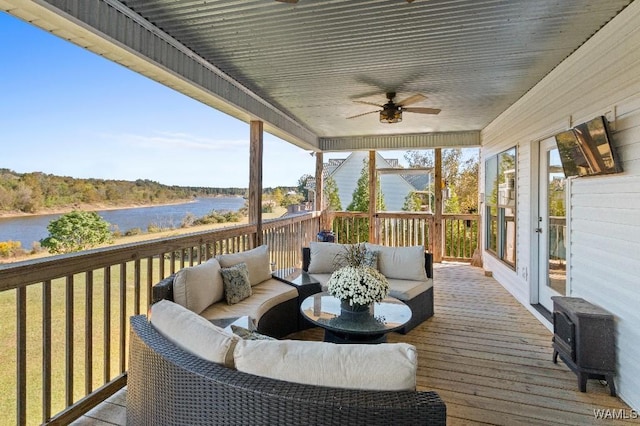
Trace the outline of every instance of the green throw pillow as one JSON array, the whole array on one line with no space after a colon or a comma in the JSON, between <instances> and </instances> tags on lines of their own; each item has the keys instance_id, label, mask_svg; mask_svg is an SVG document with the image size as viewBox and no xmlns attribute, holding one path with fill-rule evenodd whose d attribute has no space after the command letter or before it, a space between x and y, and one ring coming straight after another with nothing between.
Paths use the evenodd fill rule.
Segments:
<instances>
[{"instance_id":1,"label":"green throw pillow","mask_svg":"<svg viewBox=\"0 0 640 426\"><path fill-rule=\"evenodd\" d=\"M258 333L259 332L249 330L243 327L237 326L232 324L231 326L232 332L241 338L245 340L277 340L275 338Z\"/></svg>"},{"instance_id":2,"label":"green throw pillow","mask_svg":"<svg viewBox=\"0 0 640 426\"><path fill-rule=\"evenodd\" d=\"M251 296L252 292L248 270L246 263L239 263L239 264L226 268L221 268L220 272L223 276L225 299L229 305L235 304Z\"/></svg>"}]
</instances>

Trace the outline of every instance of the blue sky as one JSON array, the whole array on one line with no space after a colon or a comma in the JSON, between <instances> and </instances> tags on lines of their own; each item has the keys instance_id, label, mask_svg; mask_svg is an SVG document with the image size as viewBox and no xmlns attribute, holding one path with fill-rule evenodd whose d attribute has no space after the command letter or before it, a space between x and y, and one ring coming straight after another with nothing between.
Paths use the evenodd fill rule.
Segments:
<instances>
[{"instance_id":1,"label":"blue sky","mask_svg":"<svg viewBox=\"0 0 640 426\"><path fill-rule=\"evenodd\" d=\"M154 180L164 184L221 187L248 186L249 130L248 125L144 77L0 11L0 168L7 168L21 173L36 171L72 177L134 180L139 178ZM305 173L314 174L316 160L307 152L269 134L265 134L263 183L265 187L283 185L292 186Z\"/></svg>"},{"instance_id":2,"label":"blue sky","mask_svg":"<svg viewBox=\"0 0 640 426\"><path fill-rule=\"evenodd\" d=\"M169 185L222 187L248 187L249 125L235 119L136 73L0 11L0 166L21 173L38 171L51 174L84 178L121 179L125 180L148 179ZM303 174L315 174L315 159L306 152L265 132L263 187L294 186ZM402 151L384 151L384 158L397 158L405 165ZM345 158L349 153L327 153L324 158Z\"/></svg>"}]
</instances>

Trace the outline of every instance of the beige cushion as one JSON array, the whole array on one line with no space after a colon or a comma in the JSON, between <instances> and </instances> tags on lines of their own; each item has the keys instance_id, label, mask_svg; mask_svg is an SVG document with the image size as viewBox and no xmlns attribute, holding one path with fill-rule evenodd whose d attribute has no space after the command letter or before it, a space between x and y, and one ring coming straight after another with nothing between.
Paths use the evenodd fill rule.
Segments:
<instances>
[{"instance_id":1,"label":"beige cushion","mask_svg":"<svg viewBox=\"0 0 640 426\"><path fill-rule=\"evenodd\" d=\"M331 273L343 265L338 264L337 256L345 253L346 247L349 245L343 244L320 242L310 242L309 246L310 252L310 263L307 271L312 274L316 274Z\"/></svg>"},{"instance_id":2,"label":"beige cushion","mask_svg":"<svg viewBox=\"0 0 640 426\"><path fill-rule=\"evenodd\" d=\"M276 341L258 340L242 340L235 346L234 359L237 370L247 373L297 383L341 388L375 390L416 390L417 355L415 347L406 343L367 345L345 345L322 342L283 340Z\"/></svg>"},{"instance_id":3,"label":"beige cushion","mask_svg":"<svg viewBox=\"0 0 640 426\"><path fill-rule=\"evenodd\" d=\"M388 279L390 290L389 295L403 301L407 301L411 300L420 294L433 286L433 280L429 279L425 281L404 280L396 279Z\"/></svg>"},{"instance_id":4,"label":"beige cushion","mask_svg":"<svg viewBox=\"0 0 640 426\"><path fill-rule=\"evenodd\" d=\"M203 359L233 368L233 350L239 338L223 329L212 324L208 320L177 304L166 300L161 300L150 307L150 322L157 330L169 340L186 351Z\"/></svg>"},{"instance_id":5,"label":"beige cushion","mask_svg":"<svg viewBox=\"0 0 640 426\"><path fill-rule=\"evenodd\" d=\"M419 281L426 281L427 277L425 269L425 258L423 246L398 247L390 247L366 243L366 248L373 251L378 251L378 269L383 275L389 279L401 279Z\"/></svg>"},{"instance_id":6,"label":"beige cushion","mask_svg":"<svg viewBox=\"0 0 640 426\"><path fill-rule=\"evenodd\" d=\"M217 302L202 312L201 316L210 320L217 319L247 316L251 317L257 324L260 319L268 310L285 301L298 298L298 294L297 289L293 286L284 283L275 279L270 279L258 285L252 287L252 295L249 297L233 305L229 305L224 301Z\"/></svg>"},{"instance_id":7,"label":"beige cushion","mask_svg":"<svg viewBox=\"0 0 640 426\"><path fill-rule=\"evenodd\" d=\"M221 266L224 268L230 267L240 263L246 263L249 273L249 279L252 286L254 286L262 282L271 278L271 271L268 246L263 245L253 249L238 253L219 255L217 258Z\"/></svg>"},{"instance_id":8,"label":"beige cushion","mask_svg":"<svg viewBox=\"0 0 640 426\"><path fill-rule=\"evenodd\" d=\"M197 313L201 313L207 307L223 298L223 282L220 272L220 265L216 259L211 259L208 261L196 266L184 268L177 272L174 278L173 289L175 302Z\"/></svg>"}]
</instances>

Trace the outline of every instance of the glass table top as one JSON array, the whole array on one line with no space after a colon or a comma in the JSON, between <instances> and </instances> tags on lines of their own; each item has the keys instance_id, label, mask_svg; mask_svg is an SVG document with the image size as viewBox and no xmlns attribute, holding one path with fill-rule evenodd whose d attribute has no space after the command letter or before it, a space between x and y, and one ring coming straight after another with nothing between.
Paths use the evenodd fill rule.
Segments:
<instances>
[{"instance_id":1,"label":"glass table top","mask_svg":"<svg viewBox=\"0 0 640 426\"><path fill-rule=\"evenodd\" d=\"M393 331L402 327L411 319L411 310L406 304L396 298L388 297L381 302L373 304L368 313L358 314L342 313L340 300L326 293L318 293L306 298L302 303L300 308L304 317L313 323L323 328L343 333L358 334L379 334Z\"/></svg>"}]
</instances>

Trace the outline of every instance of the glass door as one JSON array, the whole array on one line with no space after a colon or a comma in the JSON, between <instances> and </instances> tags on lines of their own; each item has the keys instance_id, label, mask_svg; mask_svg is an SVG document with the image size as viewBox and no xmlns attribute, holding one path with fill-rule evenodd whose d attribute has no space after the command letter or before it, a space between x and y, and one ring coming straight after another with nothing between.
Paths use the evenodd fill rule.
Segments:
<instances>
[{"instance_id":1,"label":"glass door","mask_svg":"<svg viewBox=\"0 0 640 426\"><path fill-rule=\"evenodd\" d=\"M541 142L540 152L539 213L537 231L539 251L539 303L551 312L553 307L551 296L558 295L566 295L566 218L565 177L555 139L551 138Z\"/></svg>"}]
</instances>

